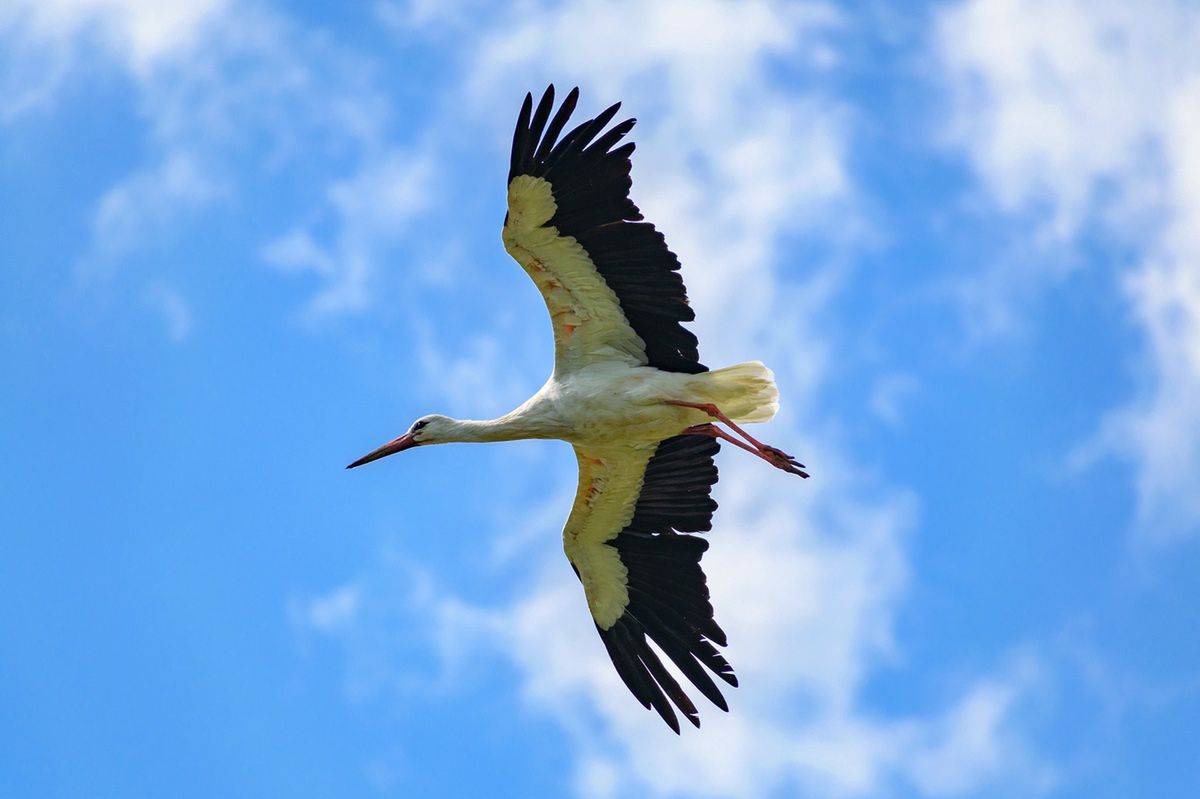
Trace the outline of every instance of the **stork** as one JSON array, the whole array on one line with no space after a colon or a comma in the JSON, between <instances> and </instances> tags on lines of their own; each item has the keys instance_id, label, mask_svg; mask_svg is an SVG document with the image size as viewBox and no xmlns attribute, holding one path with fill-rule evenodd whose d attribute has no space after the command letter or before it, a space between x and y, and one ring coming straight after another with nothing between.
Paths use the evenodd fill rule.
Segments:
<instances>
[{"instance_id":1,"label":"stork","mask_svg":"<svg viewBox=\"0 0 1200 799\"><path fill-rule=\"evenodd\" d=\"M512 412L493 420L461 420L434 414L417 419L406 432L347 466L353 468L414 447L453 442L561 439L573 445L578 463L578 491L563 533L564 551L581 584L594 624L620 678L645 709L653 708L678 735L681 727L672 705L699 728L697 708L648 642L647 636L703 695L724 711L729 707L709 672L733 687L738 682L731 667L714 645L727 646L726 634L716 622L700 560L709 543L693 533L709 531L716 503L709 495L718 475L713 459L724 440L787 472L808 478L799 461L747 434L739 423L770 421L779 408L773 373L757 360L711 371L699 361L696 336L681 324L693 319L676 257L629 197L632 143L619 144L636 122L630 118L605 130L620 108L619 102L560 137L578 102L578 88L571 90L552 117L554 88L549 86L534 110L532 94L526 94L513 138L502 239L508 252L532 278L546 303L553 327L555 357L552 375L535 395Z\"/></svg>"}]
</instances>

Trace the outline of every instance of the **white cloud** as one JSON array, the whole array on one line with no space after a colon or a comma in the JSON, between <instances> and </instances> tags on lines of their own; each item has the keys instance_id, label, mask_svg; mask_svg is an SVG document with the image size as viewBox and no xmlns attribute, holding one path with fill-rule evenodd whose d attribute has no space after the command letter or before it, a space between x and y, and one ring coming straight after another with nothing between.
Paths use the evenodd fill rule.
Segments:
<instances>
[{"instance_id":1,"label":"white cloud","mask_svg":"<svg viewBox=\"0 0 1200 799\"><path fill-rule=\"evenodd\" d=\"M326 192L328 207L334 218L332 241L327 245L318 244L313 233L307 227L297 227L265 245L261 254L267 262L286 271L309 271L321 277L326 284L309 302L306 312L310 319L361 310L370 304L370 285L379 261L389 246L394 246L409 231L412 218L427 207L433 167L428 154L403 151L389 151L381 156L365 161L354 175L331 185Z\"/></svg>"},{"instance_id":2,"label":"white cloud","mask_svg":"<svg viewBox=\"0 0 1200 799\"><path fill-rule=\"evenodd\" d=\"M374 4L374 13L379 20L399 36L406 37L417 33L427 36L444 36L449 32L462 30L478 20L487 10L487 0L378 0Z\"/></svg>"},{"instance_id":3,"label":"white cloud","mask_svg":"<svg viewBox=\"0 0 1200 799\"><path fill-rule=\"evenodd\" d=\"M941 709L931 709L928 716L878 717L864 705L860 693L875 666L894 659L893 620L906 580L901 530L907 523L906 501L873 502L837 484L836 474L823 474L823 485L809 492L763 474L757 465L732 454L722 457L721 505L706 565L718 618L732 641L729 653L742 685L730 694L731 713L702 708L702 731L677 738L627 696L601 647L596 644L578 584L560 559L556 526L549 524L534 551L542 566L533 589L496 613L495 628L509 631L497 644L520 664L529 701L558 720L579 748L576 781L583 796L767 796L799 783L816 796L872 796L906 784L929 796L965 795L995 782L1038 793L1051 770L1025 749L1015 716L1033 681L1027 664L977 678ZM832 453L817 453L815 460L831 468ZM785 494L805 498L801 508Z\"/></svg>"},{"instance_id":4,"label":"white cloud","mask_svg":"<svg viewBox=\"0 0 1200 799\"><path fill-rule=\"evenodd\" d=\"M24 18L28 34L41 38L68 39L83 35L94 35L99 32L105 44L138 72L144 72L160 59L172 56L194 44L198 32L208 20L221 11L227 0L184 0L168 3L151 0L18 0L15 7L16 16Z\"/></svg>"},{"instance_id":5,"label":"white cloud","mask_svg":"<svg viewBox=\"0 0 1200 799\"><path fill-rule=\"evenodd\" d=\"M902 425L904 418L904 404L920 391L919 381L910 374L895 373L883 375L876 380L871 392L868 405L871 412L886 424L895 427Z\"/></svg>"},{"instance_id":6,"label":"white cloud","mask_svg":"<svg viewBox=\"0 0 1200 799\"><path fill-rule=\"evenodd\" d=\"M1010 718L1025 695L1037 688L1040 665L1034 658L1017 657L1007 670L999 675L984 678L971 685L941 719L918 733L907 755L909 777L922 793L931 797L960 796L977 792L991 781L1011 788L1025 788L1021 793L1040 794L1050 790L1058 783L1059 775L1029 752L1024 742L1012 734Z\"/></svg>"},{"instance_id":7,"label":"white cloud","mask_svg":"<svg viewBox=\"0 0 1200 799\"><path fill-rule=\"evenodd\" d=\"M145 302L163 318L169 338L173 341L180 342L189 337L192 327L192 312L187 302L177 289L164 283L157 283L148 286L144 294Z\"/></svg>"},{"instance_id":8,"label":"white cloud","mask_svg":"<svg viewBox=\"0 0 1200 799\"><path fill-rule=\"evenodd\" d=\"M1074 234L1098 201L1105 179L1118 179L1120 191L1137 172L1154 167L1153 139L1160 133L1160 117L1171 88L1196 62L1197 29L1185 7L1166 1L1137 6L1113 0L1086 3L1079 0L973 0L946 8L938 20L936 44L939 60L948 69L955 101L950 138L963 147L1003 209L1016 212L1042 200L1051 212L1044 233L1061 237Z\"/></svg>"},{"instance_id":9,"label":"white cloud","mask_svg":"<svg viewBox=\"0 0 1200 799\"><path fill-rule=\"evenodd\" d=\"M1152 540L1163 541L1200 533L1200 417L1200 275L1200 163L1196 144L1200 139L1200 69L1196 77L1177 90L1166 113L1165 149L1171 169L1167 184L1171 212L1163 236L1150 247L1141 265L1127 276L1126 289L1137 319L1145 329L1148 342L1148 372L1133 403L1109 415L1095 445L1130 456L1138 464L1139 528Z\"/></svg>"},{"instance_id":10,"label":"white cloud","mask_svg":"<svg viewBox=\"0 0 1200 799\"><path fill-rule=\"evenodd\" d=\"M430 573L394 549L383 553L374 569L328 591L314 596L294 595L287 602L287 613L295 633L305 638L315 634L341 642L346 655L345 694L354 701L388 698L404 698L413 693L424 695L453 691L461 682L460 675L478 661L481 646L498 643L505 632L495 614L471 606L446 593Z\"/></svg>"},{"instance_id":11,"label":"white cloud","mask_svg":"<svg viewBox=\"0 0 1200 799\"><path fill-rule=\"evenodd\" d=\"M47 75L7 105L8 115L51 101L62 76L98 60L123 70L137 96L137 109L146 127L143 162L99 198L93 221L93 242L81 259L89 275L108 274L132 253L159 245L164 235L196 221L218 204L252 203L253 181L265 182L296 163L322 162L327 154L346 166L342 174L329 176L325 193L316 195L304 221L264 245L263 254L272 263L291 270L315 272L322 284L306 309L309 319L360 310L368 305L368 287L382 255L406 230L406 222L425 205L429 167L416 153L398 150L383 132L391 111L367 66L355 54L332 43L330 39L260 5L234 8L222 0L164 3L136 0L56 0L45 3L23 3L0 14L0 36L13 39L30 53L9 63L6 78L16 84L27 70ZM330 218L318 237L307 220Z\"/></svg>"},{"instance_id":12,"label":"white cloud","mask_svg":"<svg viewBox=\"0 0 1200 799\"><path fill-rule=\"evenodd\" d=\"M0 6L0 122L9 122L32 112L49 106L70 67L70 49L65 42L31 39L25 35L21 17L16 16L13 9Z\"/></svg>"},{"instance_id":13,"label":"white cloud","mask_svg":"<svg viewBox=\"0 0 1200 799\"><path fill-rule=\"evenodd\" d=\"M345 629L356 622L361 605L362 589L359 584L351 583L335 589L328 593L293 605L293 622L301 627L306 626L317 631L329 633Z\"/></svg>"},{"instance_id":14,"label":"white cloud","mask_svg":"<svg viewBox=\"0 0 1200 799\"><path fill-rule=\"evenodd\" d=\"M15 91L0 98L0 116L13 116L50 103L60 83L75 60L75 52L82 39L98 44L135 74L144 75L164 60L175 58L193 47L207 23L223 11L228 0L178 0L170 3L157 0L14 0L0 7L0 40L11 47L6 60L14 79L7 82Z\"/></svg>"},{"instance_id":15,"label":"white cloud","mask_svg":"<svg viewBox=\"0 0 1200 799\"><path fill-rule=\"evenodd\" d=\"M437 381L427 392L445 405L447 412L467 416L486 414L497 416L513 408L526 398L523 394L525 390L524 370L520 366L510 367L510 358L506 357L511 347L499 333L468 335L452 342L437 341L434 327L423 321L417 321L415 331L417 338L416 360L423 372Z\"/></svg>"},{"instance_id":16,"label":"white cloud","mask_svg":"<svg viewBox=\"0 0 1200 799\"><path fill-rule=\"evenodd\" d=\"M1109 414L1096 437L1075 454L1079 463L1109 451L1130 459L1137 469L1138 528L1145 539L1162 541L1200 532L1200 504L1194 486L1200 483L1200 412L1194 398L1200 385L1200 277L1200 208L1196 187L1200 172L1195 146L1200 128L1200 13L1191 5L1165 1L1138 5L1076 0L973 0L945 9L938 22L937 53L949 77L955 100L951 141L965 151L997 206L1010 213L1046 212L1049 220L1034 238L1073 244L1087 224L1100 222L1142 253L1127 268L1124 284L1134 317L1144 330L1146 360L1135 399ZM1032 259L1050 281L1064 273L1060 259ZM1034 268L1016 272L1027 284Z\"/></svg>"},{"instance_id":17,"label":"white cloud","mask_svg":"<svg viewBox=\"0 0 1200 799\"><path fill-rule=\"evenodd\" d=\"M506 611L516 627L508 645L521 665L529 698L572 731L594 713L602 721L578 733L581 763L603 760L619 771L626 793L762 796L791 779L818 780L839 794L860 794L880 786L885 765L863 744L882 729L860 718L857 695L871 663L891 655L891 614L904 583L894 505L854 514L841 505L840 491L828 487L834 475L822 473L824 487L808 492L780 477L773 479L735 453L722 457L721 507L705 563L718 617L731 641L730 655L742 685L730 695L730 715L708 708L701 733L676 738L627 696L601 647L596 645L579 588L557 550L557 524L544 531L541 583ZM830 727L846 727L846 734L818 756L806 757L803 750ZM830 466L823 452L812 459Z\"/></svg>"},{"instance_id":18,"label":"white cloud","mask_svg":"<svg viewBox=\"0 0 1200 799\"><path fill-rule=\"evenodd\" d=\"M722 474L742 483L724 503L707 567L719 617L732 642L730 654L743 684L730 693L731 713L702 708L703 729L676 737L629 698L595 637L579 587L562 558L554 522L525 546L525 562L508 570L531 585L509 604L482 608L458 600L419 568L393 555L346 585L309 601L294 600L292 616L299 630L329 634L346 648L348 694L356 700L387 695L403 704L409 691L450 690L464 680L482 678L492 657L512 658L522 674L521 691L530 705L559 722L577 750L573 784L582 797L673 795L757 797L784 793L801 784L807 796L876 796L904 786L930 797L969 795L997 785L1028 796L1047 791L1057 776L1021 739L1019 717L1040 679L1038 661L1026 655L951 692L944 706L925 715L878 717L857 697L870 662L892 651L890 632L901 574L859 573L863 565L882 560L888 569L903 569L893 530L873 527L892 523L881 510L852 529L832 531L820 542L804 541L810 519L754 519L741 504L758 505L772 493L754 466L725 458ZM418 652L434 653L436 662L421 667ZM867 554L880 546L891 551L883 556ZM848 544L834 542L845 534L855 539ZM353 596L353 614L341 612Z\"/></svg>"},{"instance_id":19,"label":"white cloud","mask_svg":"<svg viewBox=\"0 0 1200 799\"><path fill-rule=\"evenodd\" d=\"M98 202L92 225L96 251L88 260L90 266L109 265L116 259L144 244L147 237L169 226L181 215L201 208L227 193L227 188L213 178L191 152L169 152L164 154L162 161L132 175L106 192Z\"/></svg>"},{"instance_id":20,"label":"white cloud","mask_svg":"<svg viewBox=\"0 0 1200 799\"><path fill-rule=\"evenodd\" d=\"M267 262L284 272L310 272L329 278L336 274L337 264L332 254L314 240L313 236L307 229L297 228L269 242L263 247L262 256Z\"/></svg>"}]
</instances>

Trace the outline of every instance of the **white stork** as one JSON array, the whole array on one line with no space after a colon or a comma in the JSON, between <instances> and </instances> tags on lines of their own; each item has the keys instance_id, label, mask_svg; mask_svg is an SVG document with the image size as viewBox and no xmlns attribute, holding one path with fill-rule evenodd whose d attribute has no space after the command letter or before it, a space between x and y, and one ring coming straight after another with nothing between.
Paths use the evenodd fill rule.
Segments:
<instances>
[{"instance_id":1,"label":"white stork","mask_svg":"<svg viewBox=\"0 0 1200 799\"><path fill-rule=\"evenodd\" d=\"M648 636L694 686L723 711L729 708L709 673L736 687L734 671L713 645L727 646L726 635L715 621L700 560L709 543L693 534L711 529L718 439L731 442L785 471L807 478L802 463L746 434L736 422L766 422L776 414L778 395L771 371L758 361L710 371L698 360L696 336L680 324L693 319L675 256L629 198L632 142L616 146L636 122L630 118L603 132L620 107L619 102L559 138L578 101L578 88L571 91L551 119L555 92L550 86L534 111L532 94L525 97L513 139L503 237L505 248L531 277L544 298L553 325L555 353L554 371L542 389L517 409L493 421L459 420L439 415L422 416L402 435L349 465L349 469L419 445L557 438L573 444L580 472L577 494L564 530L564 551L581 583L594 623L619 676L644 708L654 708L677 734L680 728L672 703L698 728L698 710L646 640Z\"/></svg>"}]
</instances>

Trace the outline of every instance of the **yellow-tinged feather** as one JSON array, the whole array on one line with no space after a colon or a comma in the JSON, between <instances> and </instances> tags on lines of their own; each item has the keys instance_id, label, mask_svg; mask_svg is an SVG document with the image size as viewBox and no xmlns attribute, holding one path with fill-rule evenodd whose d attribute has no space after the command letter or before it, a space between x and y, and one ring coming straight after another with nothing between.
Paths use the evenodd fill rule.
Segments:
<instances>
[{"instance_id":1,"label":"yellow-tinged feather","mask_svg":"<svg viewBox=\"0 0 1200 799\"><path fill-rule=\"evenodd\" d=\"M506 249L534 281L546 303L553 325L556 357L555 372L545 387L516 414L549 418L554 434L574 443L579 464L579 485L572 511L564 529L564 549L582 581L591 614L601 629L610 629L629 605L628 572L616 549L609 544L632 520L647 465L661 440L709 419L701 411L666 405L669 400L712 402L731 408L733 418L757 421L771 418L777 407L777 394L770 370L755 362L701 374L672 373L646 368L645 344L630 325L615 295L578 241L545 224L557 211L551 185L544 179L525 175L514 178L508 188L508 219L502 234Z\"/></svg>"},{"instance_id":2,"label":"yellow-tinged feather","mask_svg":"<svg viewBox=\"0 0 1200 799\"><path fill-rule=\"evenodd\" d=\"M655 445L615 445L610 447L575 448L579 465L579 485L574 505L564 529L564 550L579 574L591 614L600 629L608 629L620 618L628 604L628 572L616 549L606 543L616 537L632 520L648 463L655 450Z\"/></svg>"},{"instance_id":3,"label":"yellow-tinged feather","mask_svg":"<svg viewBox=\"0 0 1200 799\"><path fill-rule=\"evenodd\" d=\"M600 275L587 253L574 237L561 235L555 227L544 226L554 215L556 208L551 186L545 179L524 175L513 178L508 189L508 219L502 234L505 248L532 278L545 300L553 324L557 372L576 370L602 361L618 361L638 366L646 363L645 344L632 328L622 310L616 295Z\"/></svg>"}]
</instances>

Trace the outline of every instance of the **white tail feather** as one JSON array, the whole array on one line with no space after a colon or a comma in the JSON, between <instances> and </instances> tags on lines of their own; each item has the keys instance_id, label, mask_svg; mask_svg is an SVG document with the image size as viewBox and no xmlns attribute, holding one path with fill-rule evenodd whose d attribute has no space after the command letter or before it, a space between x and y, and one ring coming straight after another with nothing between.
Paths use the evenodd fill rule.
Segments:
<instances>
[{"instance_id":1,"label":"white tail feather","mask_svg":"<svg viewBox=\"0 0 1200 799\"><path fill-rule=\"evenodd\" d=\"M714 403L732 420L740 423L767 422L773 418L778 410L779 396L772 371L759 361L750 361L696 375L699 379L697 388L707 401Z\"/></svg>"}]
</instances>

